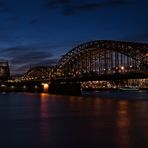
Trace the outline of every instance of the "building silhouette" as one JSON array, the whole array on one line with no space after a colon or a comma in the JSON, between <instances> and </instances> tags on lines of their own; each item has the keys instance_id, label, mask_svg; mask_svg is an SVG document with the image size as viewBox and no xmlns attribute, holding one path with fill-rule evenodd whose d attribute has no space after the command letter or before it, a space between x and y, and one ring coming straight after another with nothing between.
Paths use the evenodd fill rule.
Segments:
<instances>
[{"instance_id":1,"label":"building silhouette","mask_svg":"<svg viewBox=\"0 0 148 148\"><path fill-rule=\"evenodd\" d=\"M0 81L3 81L8 80L9 76L10 78L10 73L9 66L8 62L0 62Z\"/></svg>"}]
</instances>

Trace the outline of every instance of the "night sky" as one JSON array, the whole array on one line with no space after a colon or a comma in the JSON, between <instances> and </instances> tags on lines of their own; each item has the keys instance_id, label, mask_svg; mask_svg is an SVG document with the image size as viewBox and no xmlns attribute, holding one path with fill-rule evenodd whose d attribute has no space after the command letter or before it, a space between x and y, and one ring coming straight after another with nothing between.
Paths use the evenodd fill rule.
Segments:
<instances>
[{"instance_id":1,"label":"night sky","mask_svg":"<svg viewBox=\"0 0 148 148\"><path fill-rule=\"evenodd\" d=\"M147 8L148 4L148 0L0 0L0 61L9 61L11 69L11 74L24 73L30 66L47 65L51 65L55 64L60 57L72 48L82 43L93 40L118 40L140 42L148 42L148 10Z\"/></svg>"}]
</instances>

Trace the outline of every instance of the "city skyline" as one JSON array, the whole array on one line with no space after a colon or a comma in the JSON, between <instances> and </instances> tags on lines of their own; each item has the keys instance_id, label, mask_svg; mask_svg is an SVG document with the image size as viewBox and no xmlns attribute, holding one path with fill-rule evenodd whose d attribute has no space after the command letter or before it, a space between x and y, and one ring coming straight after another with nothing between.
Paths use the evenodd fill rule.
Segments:
<instances>
[{"instance_id":1,"label":"city skyline","mask_svg":"<svg viewBox=\"0 0 148 148\"><path fill-rule=\"evenodd\" d=\"M134 0L130 1L126 0L91 0L93 1L87 0L74 0L33 0L29 1L21 0L22 1L16 0L0 0L0 14L1 18L0 25L0 34L1 38L0 43L0 61L9 61L12 74L20 73L24 73L28 69L30 65L34 66L43 65L49 66L56 63L59 58L68 51L79 44L89 41L94 40L117 40L139 42L148 42L148 24L146 15L148 11L146 7L148 2L144 0L142 1Z\"/></svg>"}]
</instances>

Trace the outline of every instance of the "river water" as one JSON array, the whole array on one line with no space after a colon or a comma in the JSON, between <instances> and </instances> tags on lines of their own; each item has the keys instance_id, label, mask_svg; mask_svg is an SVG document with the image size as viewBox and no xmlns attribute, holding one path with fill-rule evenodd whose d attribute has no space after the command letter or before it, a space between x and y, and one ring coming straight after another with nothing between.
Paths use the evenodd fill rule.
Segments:
<instances>
[{"instance_id":1,"label":"river water","mask_svg":"<svg viewBox=\"0 0 148 148\"><path fill-rule=\"evenodd\" d=\"M148 92L141 91L137 92L120 92L116 91L112 92L111 91L105 92L83 92L83 96L64 96L47 94L41 93L42 94L32 93L12 93L0 94L0 148L110 148L148 148Z\"/></svg>"}]
</instances>

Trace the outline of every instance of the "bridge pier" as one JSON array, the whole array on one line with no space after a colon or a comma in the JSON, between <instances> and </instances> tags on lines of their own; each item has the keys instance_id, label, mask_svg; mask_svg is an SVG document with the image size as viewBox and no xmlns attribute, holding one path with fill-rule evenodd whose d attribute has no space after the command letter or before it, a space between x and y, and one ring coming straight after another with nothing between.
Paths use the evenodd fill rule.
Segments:
<instances>
[{"instance_id":1,"label":"bridge pier","mask_svg":"<svg viewBox=\"0 0 148 148\"><path fill-rule=\"evenodd\" d=\"M79 82L60 82L54 81L50 83L49 88L49 92L54 94L69 95L81 95L81 83Z\"/></svg>"}]
</instances>

